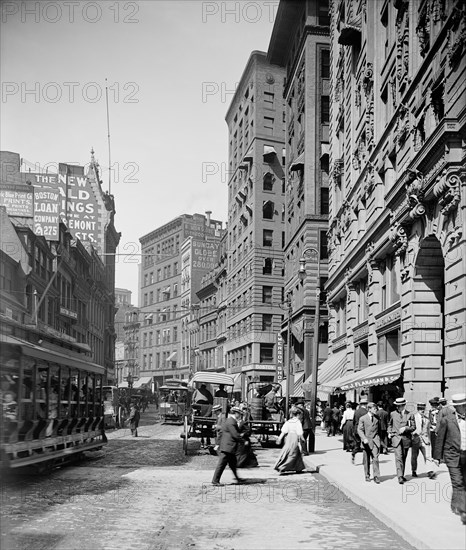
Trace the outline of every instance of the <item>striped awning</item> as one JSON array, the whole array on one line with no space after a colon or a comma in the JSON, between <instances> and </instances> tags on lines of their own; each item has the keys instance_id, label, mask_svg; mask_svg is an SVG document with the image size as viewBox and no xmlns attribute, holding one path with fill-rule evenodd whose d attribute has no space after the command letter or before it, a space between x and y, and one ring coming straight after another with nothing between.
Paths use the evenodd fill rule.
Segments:
<instances>
[{"instance_id":1,"label":"striped awning","mask_svg":"<svg viewBox=\"0 0 466 550\"><path fill-rule=\"evenodd\" d=\"M289 170L291 171L302 170L304 166L304 153L303 151L291 164Z\"/></svg>"},{"instance_id":2,"label":"striped awning","mask_svg":"<svg viewBox=\"0 0 466 550\"><path fill-rule=\"evenodd\" d=\"M341 376L345 369L346 361L346 351L344 350L329 356L318 368L317 387L321 393L331 393L331 389L329 389L328 382L336 378ZM312 380L312 374L303 384L305 391L310 391L310 388Z\"/></svg>"},{"instance_id":3,"label":"striped awning","mask_svg":"<svg viewBox=\"0 0 466 550\"><path fill-rule=\"evenodd\" d=\"M397 380L401 376L401 372L404 360L398 360L396 361L379 364L372 367L365 368L356 372L352 373L353 375L349 380L340 385L340 390L346 391L363 387L382 385L391 383Z\"/></svg>"},{"instance_id":4,"label":"striped awning","mask_svg":"<svg viewBox=\"0 0 466 550\"><path fill-rule=\"evenodd\" d=\"M304 372L300 372L294 376L294 380L293 387L292 391L290 391L290 397L303 397L302 380L303 382ZM282 390L283 397L286 393L287 384L287 380L285 379L280 382Z\"/></svg>"},{"instance_id":5,"label":"striped awning","mask_svg":"<svg viewBox=\"0 0 466 550\"><path fill-rule=\"evenodd\" d=\"M133 384L133 388L140 388L143 386L150 385L152 381L152 377L150 376L148 377L142 377L138 380Z\"/></svg>"}]
</instances>

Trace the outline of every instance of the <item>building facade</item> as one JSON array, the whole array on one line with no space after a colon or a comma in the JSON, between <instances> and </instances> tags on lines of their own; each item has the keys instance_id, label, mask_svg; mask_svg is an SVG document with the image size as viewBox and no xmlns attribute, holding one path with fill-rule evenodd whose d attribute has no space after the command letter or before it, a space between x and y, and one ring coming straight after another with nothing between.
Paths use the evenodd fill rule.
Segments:
<instances>
[{"instance_id":1,"label":"building facade","mask_svg":"<svg viewBox=\"0 0 466 550\"><path fill-rule=\"evenodd\" d=\"M226 115L229 137L228 227L227 248L228 258L227 263L226 326L227 336L224 347L227 373L243 373L243 389L248 378L257 378L263 381L275 380L277 365L276 341L281 327L283 312L280 306L283 301L283 278L284 266L283 255L285 215L284 192L284 117L283 86L285 70L277 65L269 63L265 52L253 51L248 61Z\"/></svg>"},{"instance_id":2,"label":"building facade","mask_svg":"<svg viewBox=\"0 0 466 550\"><path fill-rule=\"evenodd\" d=\"M288 323L291 318L291 354L287 355L286 362L290 362L290 384L302 387L298 383L309 378L313 361L314 337L318 339L317 351L319 365L327 356L328 316L322 294L317 292L318 287L323 290L328 272L327 231L328 227L329 199L330 50L328 1L311 0L300 2L282 0L279 4L268 51L268 61L284 68L287 81L284 88L286 131L286 191L285 195L286 213L283 249L285 261L284 281L288 310L283 327L283 338L288 339ZM315 316L319 307L320 321L319 334L315 336ZM301 269L303 277L299 277L301 257L305 260ZM300 388L298 394L303 395Z\"/></svg>"},{"instance_id":3,"label":"building facade","mask_svg":"<svg viewBox=\"0 0 466 550\"><path fill-rule=\"evenodd\" d=\"M186 345L182 343L182 334L185 318L190 312L203 274L214 266L217 260L216 251L222 232L222 222L210 219L210 212L206 216L199 214L190 215L184 214L161 227L140 238L143 259L141 273L140 307L141 311L140 346L140 374L145 377L152 376L157 384L163 384L165 378L185 378L189 376L189 363L186 363ZM182 246L187 238L191 238L187 246L189 258L183 265ZM184 287L189 281L188 290Z\"/></svg>"},{"instance_id":4,"label":"building facade","mask_svg":"<svg viewBox=\"0 0 466 550\"><path fill-rule=\"evenodd\" d=\"M426 401L434 395L451 395L465 390L466 357L465 246L465 136L466 104L465 7L463 1L401 0L373 2L350 0L331 2L331 58L330 199L331 219L329 231L330 264L327 291L332 320L330 327L331 354L345 356L346 375L330 382L328 389L354 399L363 391L372 399L392 400L403 394L409 402Z\"/></svg>"}]
</instances>

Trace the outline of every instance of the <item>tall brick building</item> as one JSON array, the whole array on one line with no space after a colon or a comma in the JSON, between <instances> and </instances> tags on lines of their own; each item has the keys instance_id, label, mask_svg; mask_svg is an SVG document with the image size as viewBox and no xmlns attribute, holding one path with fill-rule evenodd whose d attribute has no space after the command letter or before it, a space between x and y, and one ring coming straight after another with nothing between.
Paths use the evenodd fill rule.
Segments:
<instances>
[{"instance_id":1,"label":"tall brick building","mask_svg":"<svg viewBox=\"0 0 466 550\"><path fill-rule=\"evenodd\" d=\"M283 90L285 69L267 61L265 52L253 51L248 61L226 115L229 135L228 232L226 247L228 255L227 266L226 322L227 338L224 345L227 373L243 373L243 389L249 379L256 378L263 381L275 380L277 367L277 337L280 331L283 311L280 306L283 301L283 279L284 265L283 256L285 212L284 195L284 113Z\"/></svg>"}]
</instances>

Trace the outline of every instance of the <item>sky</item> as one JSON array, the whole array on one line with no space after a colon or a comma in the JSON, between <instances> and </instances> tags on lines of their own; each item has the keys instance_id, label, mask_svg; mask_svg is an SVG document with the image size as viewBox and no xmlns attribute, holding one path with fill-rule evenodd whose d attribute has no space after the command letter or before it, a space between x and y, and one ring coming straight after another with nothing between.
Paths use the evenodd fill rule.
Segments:
<instances>
[{"instance_id":1,"label":"sky","mask_svg":"<svg viewBox=\"0 0 466 550\"><path fill-rule=\"evenodd\" d=\"M2 83L0 141L0 150L17 152L26 161L22 169L50 166L52 172L58 162L86 165L92 147L101 168L104 192L109 189L115 198L116 208L115 226L122 235L117 256L116 287L132 290L132 303L138 304L138 288L139 238L182 214L212 212L212 218L225 222L227 218L227 186L228 136L225 115L252 50L267 50L279 1L206 2L197 0L171 1L148 0L132 2L111 0L96 2L60 1L3 1L1 5L0 62ZM108 90L111 153L109 158L106 96L106 86Z\"/></svg>"}]
</instances>

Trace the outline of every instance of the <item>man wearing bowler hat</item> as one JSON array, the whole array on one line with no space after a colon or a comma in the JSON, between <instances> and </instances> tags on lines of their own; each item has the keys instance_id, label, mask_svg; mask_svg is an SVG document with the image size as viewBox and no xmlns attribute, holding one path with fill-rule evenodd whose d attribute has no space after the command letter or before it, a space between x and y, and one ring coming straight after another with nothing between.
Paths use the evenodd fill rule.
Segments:
<instances>
[{"instance_id":1,"label":"man wearing bowler hat","mask_svg":"<svg viewBox=\"0 0 466 550\"><path fill-rule=\"evenodd\" d=\"M223 424L219 448L219 459L212 481L212 485L221 485L220 479L227 465L229 465L238 483L244 483L244 480L240 479L237 474L237 466L236 453L239 441L242 437L238 430L238 421L241 420L242 414L242 410L237 407L232 407L229 415Z\"/></svg>"},{"instance_id":2,"label":"man wearing bowler hat","mask_svg":"<svg viewBox=\"0 0 466 550\"><path fill-rule=\"evenodd\" d=\"M436 443L433 456L436 461L443 459L448 468L452 487L451 510L456 514L460 515L463 524L466 524L466 422L465 418L466 410L466 393L458 394L452 396L452 405L454 409L446 413L439 422Z\"/></svg>"},{"instance_id":3,"label":"man wearing bowler hat","mask_svg":"<svg viewBox=\"0 0 466 550\"><path fill-rule=\"evenodd\" d=\"M406 410L406 400L403 398L397 398L394 403L396 410L391 413L389 425L389 435L392 440L392 446L395 450L395 457L396 471L399 483L402 484L407 480L404 476L406 459L408 451L411 446L411 435L415 428L415 423L413 415Z\"/></svg>"}]
</instances>

